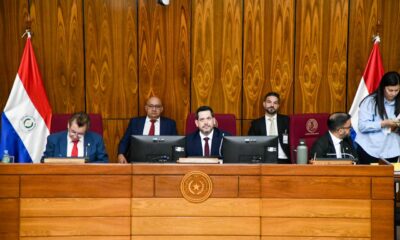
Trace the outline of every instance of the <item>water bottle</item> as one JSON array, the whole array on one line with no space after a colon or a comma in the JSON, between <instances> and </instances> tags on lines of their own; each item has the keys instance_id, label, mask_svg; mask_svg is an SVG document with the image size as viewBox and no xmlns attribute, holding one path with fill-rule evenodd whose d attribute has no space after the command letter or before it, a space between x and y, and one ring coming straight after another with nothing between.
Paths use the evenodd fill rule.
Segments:
<instances>
[{"instance_id":1,"label":"water bottle","mask_svg":"<svg viewBox=\"0 0 400 240\"><path fill-rule=\"evenodd\" d=\"M300 139L299 144L297 147L297 164L307 164L308 160L308 149L304 139Z\"/></svg>"},{"instance_id":2,"label":"water bottle","mask_svg":"<svg viewBox=\"0 0 400 240\"><path fill-rule=\"evenodd\" d=\"M5 163L10 163L10 157L8 151L9 150L4 150L3 157L2 158L2 162Z\"/></svg>"}]
</instances>

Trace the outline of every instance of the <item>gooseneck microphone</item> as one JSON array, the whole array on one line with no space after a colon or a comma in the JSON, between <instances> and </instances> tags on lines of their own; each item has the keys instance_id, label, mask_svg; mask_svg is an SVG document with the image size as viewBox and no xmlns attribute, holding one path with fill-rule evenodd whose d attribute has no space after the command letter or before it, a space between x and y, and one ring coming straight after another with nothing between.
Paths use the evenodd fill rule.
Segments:
<instances>
[{"instance_id":1,"label":"gooseneck microphone","mask_svg":"<svg viewBox=\"0 0 400 240\"><path fill-rule=\"evenodd\" d=\"M222 133L222 137L220 142L219 151L219 156L222 157L222 147L224 136L226 134Z\"/></svg>"},{"instance_id":2,"label":"gooseneck microphone","mask_svg":"<svg viewBox=\"0 0 400 240\"><path fill-rule=\"evenodd\" d=\"M85 148L85 152L84 157L86 160L89 160L89 156L88 153L89 155L90 143L88 143Z\"/></svg>"}]
</instances>

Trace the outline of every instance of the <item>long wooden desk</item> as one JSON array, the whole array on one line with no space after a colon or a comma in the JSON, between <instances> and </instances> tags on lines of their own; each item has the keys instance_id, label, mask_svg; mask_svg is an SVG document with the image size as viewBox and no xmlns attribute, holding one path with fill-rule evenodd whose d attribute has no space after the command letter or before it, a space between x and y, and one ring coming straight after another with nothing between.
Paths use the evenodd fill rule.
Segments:
<instances>
[{"instance_id":1,"label":"long wooden desk","mask_svg":"<svg viewBox=\"0 0 400 240\"><path fill-rule=\"evenodd\" d=\"M193 240L205 239L218 240L238 239L243 240L312 239L390 239L394 239L393 218L394 203L393 174L393 166L321 166L301 165L153 165L146 164L122 165L113 164L105 165L66 165L0 164L0 239L47 240L59 239L70 240L82 239L93 240L105 239L110 240L152 240L156 239ZM211 189L211 195L202 202L196 203L186 200L181 194L189 189L193 195L198 194L197 189ZM210 178L212 184L208 188L191 180L182 184L184 176L188 177L192 171L200 171Z\"/></svg>"}]
</instances>

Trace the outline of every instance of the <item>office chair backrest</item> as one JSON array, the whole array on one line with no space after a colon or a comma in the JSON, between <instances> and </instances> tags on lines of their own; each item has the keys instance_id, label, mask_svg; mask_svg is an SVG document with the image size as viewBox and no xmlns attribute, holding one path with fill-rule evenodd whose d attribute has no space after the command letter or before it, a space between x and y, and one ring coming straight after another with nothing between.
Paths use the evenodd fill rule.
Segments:
<instances>
[{"instance_id":1,"label":"office chair backrest","mask_svg":"<svg viewBox=\"0 0 400 240\"><path fill-rule=\"evenodd\" d=\"M236 135L236 118L234 114L221 114L215 113L214 115L216 119L218 124L218 128L224 131L228 132L234 136ZM195 124L195 113L189 113L186 120L185 134L189 134L192 133L197 130L197 128Z\"/></svg>"},{"instance_id":2,"label":"office chair backrest","mask_svg":"<svg viewBox=\"0 0 400 240\"><path fill-rule=\"evenodd\" d=\"M312 146L316 139L317 139L328 131L327 122L329 115L328 113L313 113L311 114L296 114L290 115L289 138L290 149L291 159L292 163L297 163L297 155L295 151L293 151L297 148L300 139L304 139L308 148L308 160L311 156L309 154Z\"/></svg>"}]
</instances>

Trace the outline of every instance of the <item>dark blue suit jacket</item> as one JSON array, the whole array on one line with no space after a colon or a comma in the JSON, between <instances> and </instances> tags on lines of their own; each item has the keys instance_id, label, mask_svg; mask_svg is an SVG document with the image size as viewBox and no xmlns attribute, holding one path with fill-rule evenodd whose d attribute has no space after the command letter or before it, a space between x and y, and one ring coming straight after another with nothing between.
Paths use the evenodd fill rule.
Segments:
<instances>
[{"instance_id":1,"label":"dark blue suit jacket","mask_svg":"<svg viewBox=\"0 0 400 240\"><path fill-rule=\"evenodd\" d=\"M124 135L119 144L118 150L118 154L123 154L127 156L129 148L130 138L131 135L143 135L143 131L145 123L146 117L138 117L136 118L132 118ZM176 124L174 120L168 118L162 117L160 117L160 135L177 135L177 133Z\"/></svg>"},{"instance_id":2,"label":"dark blue suit jacket","mask_svg":"<svg viewBox=\"0 0 400 240\"><path fill-rule=\"evenodd\" d=\"M90 163L108 163L109 161L106 151L103 139L100 135L94 132L88 131L84 137L84 148L87 153L85 154L88 158ZM51 157L67 157L67 137L68 131L64 131L52 134L47 137L47 142L45 151L42 158Z\"/></svg>"},{"instance_id":3,"label":"dark blue suit jacket","mask_svg":"<svg viewBox=\"0 0 400 240\"><path fill-rule=\"evenodd\" d=\"M203 152L199 130L197 130L197 131L193 133L186 136L186 155L189 156L203 156ZM211 156L215 156L222 157L220 153L221 153L222 145L222 140L223 136L227 136L231 135L227 132L222 131L218 128L214 128L214 129L211 146Z\"/></svg>"}]
</instances>

